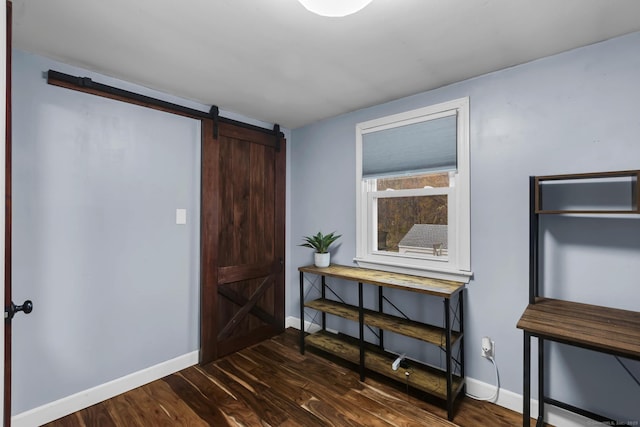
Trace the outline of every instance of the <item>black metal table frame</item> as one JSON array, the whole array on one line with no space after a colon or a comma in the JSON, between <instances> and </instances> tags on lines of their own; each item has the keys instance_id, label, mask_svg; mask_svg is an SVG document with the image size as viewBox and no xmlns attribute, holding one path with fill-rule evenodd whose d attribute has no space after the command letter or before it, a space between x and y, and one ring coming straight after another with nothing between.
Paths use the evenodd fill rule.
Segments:
<instances>
[{"instance_id":1,"label":"black metal table frame","mask_svg":"<svg viewBox=\"0 0 640 427\"><path fill-rule=\"evenodd\" d=\"M605 350L564 340L560 340L544 335L532 333L524 330L524 363L523 370L524 374L523 383L523 427L530 427L530 422L531 410L530 406L531 400L531 338L536 337L538 341L538 415L536 423L536 427L542 427L544 424L544 413L545 403L583 416L604 424L613 426L618 425L617 421L601 415L546 396L544 390L545 380L544 376L545 354L545 341L550 341L573 346L615 356L619 356L629 358L626 354Z\"/></svg>"},{"instance_id":2,"label":"black metal table frame","mask_svg":"<svg viewBox=\"0 0 640 427\"><path fill-rule=\"evenodd\" d=\"M453 420L453 409L455 398L459 393L465 389L464 352L464 297L464 287L452 295L459 294L457 300L457 307L453 307L459 314L459 360L454 360L452 346L452 327L450 298L443 298L445 315L445 348L439 347L446 352L446 369L447 391L446 408L449 421ZM364 326L363 282L358 281L359 342L360 357L359 369L360 381L365 381L365 351ZM299 339L300 353L304 355L305 351L305 345L304 278L304 271L299 271L300 299L300 334ZM453 390L453 359L460 368L460 376L463 380L458 390ZM378 312L383 314L383 304L385 300L392 304L383 294L383 286L375 284L370 284L378 287ZM326 291L328 287L325 275L321 275L321 298L326 300ZM378 328L378 347L384 351L384 329ZM326 313L321 311L321 330L326 332Z\"/></svg>"},{"instance_id":3,"label":"black metal table frame","mask_svg":"<svg viewBox=\"0 0 640 427\"><path fill-rule=\"evenodd\" d=\"M545 341L550 341L587 349L606 354L617 356L630 357L624 354L565 340L559 339L545 335L523 330L524 336L523 379L523 427L530 427L531 403L531 338L535 336L538 340L538 415L535 427L542 427L544 423L544 409L546 404L558 407L608 425L617 425L616 421L595 413L546 396L544 391ZM540 294L539 283L539 232L540 222L539 215L536 211L537 202L536 197L536 177L532 176L529 179L529 255L529 304L535 304L537 298Z\"/></svg>"}]
</instances>

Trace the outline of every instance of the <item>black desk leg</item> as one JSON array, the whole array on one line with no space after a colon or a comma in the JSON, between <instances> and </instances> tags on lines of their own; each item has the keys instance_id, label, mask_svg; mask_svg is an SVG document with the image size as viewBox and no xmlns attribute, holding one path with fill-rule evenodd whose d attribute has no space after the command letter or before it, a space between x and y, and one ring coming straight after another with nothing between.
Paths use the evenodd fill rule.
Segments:
<instances>
[{"instance_id":1,"label":"black desk leg","mask_svg":"<svg viewBox=\"0 0 640 427\"><path fill-rule=\"evenodd\" d=\"M464 299L465 289L463 289L458 295L459 328L460 336L459 340L460 362L460 374L464 381L465 381L465 385L463 391L466 391L465 368L464 355L465 355L464 346Z\"/></svg>"},{"instance_id":2,"label":"black desk leg","mask_svg":"<svg viewBox=\"0 0 640 427\"><path fill-rule=\"evenodd\" d=\"M303 356L305 352L304 341L305 336L304 319L304 273L300 270L299 276L300 298L300 334L299 339L300 352Z\"/></svg>"},{"instance_id":3,"label":"black desk leg","mask_svg":"<svg viewBox=\"0 0 640 427\"><path fill-rule=\"evenodd\" d=\"M528 332L524 331L524 340L523 359L524 363L523 370L524 374L523 383L523 427L530 427L530 379L531 357L530 352L531 348L531 336Z\"/></svg>"},{"instance_id":4,"label":"black desk leg","mask_svg":"<svg viewBox=\"0 0 640 427\"><path fill-rule=\"evenodd\" d=\"M326 278L323 274L323 276L321 276L321 297L323 300L326 299ZM322 330L326 332L326 312L322 311L321 316L321 322Z\"/></svg>"},{"instance_id":5,"label":"black desk leg","mask_svg":"<svg viewBox=\"0 0 640 427\"><path fill-rule=\"evenodd\" d=\"M360 362L359 366L360 372L360 381L365 381L365 354L364 343L365 345L364 336L364 317L363 294L363 286L362 282L358 282L359 302L359 332Z\"/></svg>"},{"instance_id":6,"label":"black desk leg","mask_svg":"<svg viewBox=\"0 0 640 427\"><path fill-rule=\"evenodd\" d=\"M378 286L378 312L383 315L384 309L384 301L383 288L382 286ZM382 328L378 328L379 338L379 348L384 351L384 331Z\"/></svg>"},{"instance_id":7,"label":"black desk leg","mask_svg":"<svg viewBox=\"0 0 640 427\"><path fill-rule=\"evenodd\" d=\"M452 421L453 417L453 389L452 366L451 329L451 325L450 300L445 297L444 302L445 318L446 362L447 404L447 413L449 421Z\"/></svg>"},{"instance_id":8,"label":"black desk leg","mask_svg":"<svg viewBox=\"0 0 640 427\"><path fill-rule=\"evenodd\" d=\"M544 366L545 362L544 357L544 339L538 336L538 403L538 416L536 426L543 426L544 414L544 405L545 401L544 392L545 388L544 385L545 381L544 380Z\"/></svg>"}]
</instances>

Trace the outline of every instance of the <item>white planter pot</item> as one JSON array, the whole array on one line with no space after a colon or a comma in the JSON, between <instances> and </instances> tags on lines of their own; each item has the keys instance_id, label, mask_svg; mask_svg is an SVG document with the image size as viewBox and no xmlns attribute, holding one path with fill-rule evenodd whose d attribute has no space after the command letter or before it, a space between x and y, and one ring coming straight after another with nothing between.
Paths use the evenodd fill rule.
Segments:
<instances>
[{"instance_id":1,"label":"white planter pot","mask_svg":"<svg viewBox=\"0 0 640 427\"><path fill-rule=\"evenodd\" d=\"M314 263L316 267L328 267L330 264L330 253L326 252L328 253L314 253Z\"/></svg>"}]
</instances>

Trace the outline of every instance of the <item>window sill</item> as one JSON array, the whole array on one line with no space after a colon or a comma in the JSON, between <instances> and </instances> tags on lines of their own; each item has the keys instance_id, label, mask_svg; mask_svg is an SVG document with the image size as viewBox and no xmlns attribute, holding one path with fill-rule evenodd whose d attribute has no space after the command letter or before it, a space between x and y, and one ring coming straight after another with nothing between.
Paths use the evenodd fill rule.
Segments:
<instances>
[{"instance_id":1,"label":"window sill","mask_svg":"<svg viewBox=\"0 0 640 427\"><path fill-rule=\"evenodd\" d=\"M355 257L354 260L359 267L386 271L406 274L424 277L468 283L474 272L469 271L443 268L426 267L413 265L399 262L375 260Z\"/></svg>"}]
</instances>

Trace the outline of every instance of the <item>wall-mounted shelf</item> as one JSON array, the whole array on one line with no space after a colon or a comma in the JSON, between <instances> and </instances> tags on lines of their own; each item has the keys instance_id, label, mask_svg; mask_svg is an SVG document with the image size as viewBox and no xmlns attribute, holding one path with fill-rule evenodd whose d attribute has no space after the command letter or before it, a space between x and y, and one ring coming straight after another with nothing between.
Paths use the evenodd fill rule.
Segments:
<instances>
[{"instance_id":1,"label":"wall-mounted shelf","mask_svg":"<svg viewBox=\"0 0 640 427\"><path fill-rule=\"evenodd\" d=\"M372 371L405 384L408 380L411 387L444 400L446 404L449 420L453 420L453 406L455 399L464 391L463 298L464 283L354 267L332 265L323 269L312 266L300 267L300 318L304 325L305 308L316 310L322 313L322 331L308 335L301 327L300 350L304 355L305 346L312 347L357 365L359 369L361 382L365 380L365 371ZM444 303L444 326L432 325L393 315L384 312L384 301L390 302L383 293L383 288L391 288L443 298ZM404 369L392 370L391 365L398 355L384 350L384 331L396 333L439 347L446 355L445 367L438 368L411 361L410 377L406 377ZM345 287L357 281L359 302L358 307L344 302L326 298L326 289L332 290L326 282L327 277L347 280ZM359 323L359 334L357 338L342 334L329 333L326 329L326 314L350 320ZM304 273L322 276L321 298L304 302ZM363 307L363 283L378 287L378 307L374 309ZM378 343L371 343L364 340L364 327L377 328ZM451 318L452 310L451 299L454 299L453 314L458 316L458 330L454 330L454 323ZM454 354L454 345L458 351Z\"/></svg>"}]
</instances>

